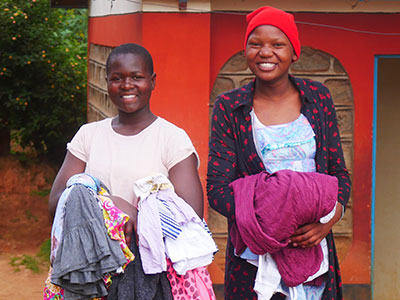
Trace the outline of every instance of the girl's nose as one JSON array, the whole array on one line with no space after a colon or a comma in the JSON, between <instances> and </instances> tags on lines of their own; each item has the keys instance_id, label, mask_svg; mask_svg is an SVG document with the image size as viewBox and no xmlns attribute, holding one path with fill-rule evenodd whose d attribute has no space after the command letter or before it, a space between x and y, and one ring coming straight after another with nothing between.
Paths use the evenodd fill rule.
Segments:
<instances>
[{"instance_id":1,"label":"girl's nose","mask_svg":"<svg viewBox=\"0 0 400 300\"><path fill-rule=\"evenodd\" d=\"M124 81L122 83L122 87L126 89L129 89L133 87L134 85L134 79L132 77L128 76L129 77L126 77Z\"/></svg>"},{"instance_id":2,"label":"girl's nose","mask_svg":"<svg viewBox=\"0 0 400 300\"><path fill-rule=\"evenodd\" d=\"M273 52L272 51L271 47L268 45L262 45L264 46L260 49L259 54L260 56L265 57L271 56Z\"/></svg>"}]
</instances>

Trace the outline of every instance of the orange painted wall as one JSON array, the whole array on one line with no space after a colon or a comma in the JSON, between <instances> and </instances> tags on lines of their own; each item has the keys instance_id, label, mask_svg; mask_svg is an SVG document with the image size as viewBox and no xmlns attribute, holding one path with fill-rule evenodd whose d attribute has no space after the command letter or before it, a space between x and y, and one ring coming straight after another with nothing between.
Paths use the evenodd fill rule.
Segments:
<instances>
[{"instance_id":1,"label":"orange painted wall","mask_svg":"<svg viewBox=\"0 0 400 300\"><path fill-rule=\"evenodd\" d=\"M117 46L124 43L135 43L142 44L142 13L135 13L133 14L98 17L89 18L88 27L88 42L91 43L113 47Z\"/></svg>"},{"instance_id":2,"label":"orange painted wall","mask_svg":"<svg viewBox=\"0 0 400 300\"><path fill-rule=\"evenodd\" d=\"M351 248L341 264L341 268L344 284L370 284L371 211L372 143L374 56L381 54L400 54L400 36L386 36L353 32L330 28L307 25L298 23L300 38L302 45L309 46L329 53L337 58L342 64L348 73L353 88L355 117L354 122L354 138L353 193L353 243ZM213 14L211 20L211 81L210 90L219 70L230 57L243 49L243 39L246 26L244 15ZM324 24L345 27L360 30L376 32L399 32L400 24L400 14L336 14L294 13L296 21Z\"/></svg>"},{"instance_id":3,"label":"orange painted wall","mask_svg":"<svg viewBox=\"0 0 400 300\"><path fill-rule=\"evenodd\" d=\"M109 46L114 46L126 42L141 42L153 55L157 76L157 85L152 98L152 108L155 113L184 128L192 139L200 156L201 163L200 172L203 184L205 184L208 144L209 95L219 70L230 57L243 49L243 38L246 26L244 15L173 13L145 13L94 18L89 19L89 42ZM370 280L371 218L372 135L374 56L380 54L400 54L400 36L386 36L360 33L298 23L301 43L329 53L340 61L349 75L353 89L354 103L353 202L353 245L341 264L343 280L345 284L369 284ZM299 22L307 22L346 27L359 30L378 32L396 32L400 26L400 14L341 14L295 13L295 19ZM222 275L212 267L214 271L213 280L217 283L221 282Z\"/></svg>"},{"instance_id":4,"label":"orange painted wall","mask_svg":"<svg viewBox=\"0 0 400 300\"><path fill-rule=\"evenodd\" d=\"M152 107L155 113L171 121L186 130L190 136L199 154L201 162L200 169L200 174L204 184L207 163L208 147L208 113L210 74L209 58L210 46L210 14L152 13L143 13L143 45L149 50L153 57L157 74L157 83L152 100Z\"/></svg>"}]
</instances>

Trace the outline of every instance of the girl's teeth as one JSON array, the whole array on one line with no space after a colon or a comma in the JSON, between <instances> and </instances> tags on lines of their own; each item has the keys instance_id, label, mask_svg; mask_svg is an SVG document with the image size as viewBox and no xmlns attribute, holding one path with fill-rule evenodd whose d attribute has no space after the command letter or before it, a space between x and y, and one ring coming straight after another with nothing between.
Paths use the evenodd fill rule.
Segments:
<instances>
[{"instance_id":1,"label":"girl's teeth","mask_svg":"<svg viewBox=\"0 0 400 300\"><path fill-rule=\"evenodd\" d=\"M270 68L275 66L275 64L271 63L261 63L259 64L263 67Z\"/></svg>"}]
</instances>

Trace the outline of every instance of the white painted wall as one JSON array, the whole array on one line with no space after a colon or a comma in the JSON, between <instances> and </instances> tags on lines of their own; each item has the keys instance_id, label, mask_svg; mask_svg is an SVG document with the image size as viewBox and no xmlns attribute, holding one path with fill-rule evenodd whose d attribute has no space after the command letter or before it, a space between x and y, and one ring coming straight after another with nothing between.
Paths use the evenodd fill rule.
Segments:
<instances>
[{"instance_id":1,"label":"white painted wall","mask_svg":"<svg viewBox=\"0 0 400 300\"><path fill-rule=\"evenodd\" d=\"M178 6L179 0L143 0L143 12L182 12L199 13L210 12L211 8L211 0L187 0L187 10L179 10Z\"/></svg>"},{"instance_id":2,"label":"white painted wall","mask_svg":"<svg viewBox=\"0 0 400 300\"><path fill-rule=\"evenodd\" d=\"M124 14L133 13L141 11L142 7L142 0L89 0L89 17L93 17Z\"/></svg>"}]
</instances>

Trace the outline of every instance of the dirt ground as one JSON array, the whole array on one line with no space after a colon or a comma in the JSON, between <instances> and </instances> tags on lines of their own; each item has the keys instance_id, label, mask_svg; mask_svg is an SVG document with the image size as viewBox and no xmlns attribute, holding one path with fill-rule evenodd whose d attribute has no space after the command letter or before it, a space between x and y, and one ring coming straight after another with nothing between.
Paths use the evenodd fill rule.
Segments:
<instances>
[{"instance_id":1,"label":"dirt ground","mask_svg":"<svg viewBox=\"0 0 400 300\"><path fill-rule=\"evenodd\" d=\"M24 255L29 255L33 257L39 252L40 247L50 236L51 227L47 210L48 193L55 175L55 168L45 164L32 164L28 166L22 164L14 157L0 157L0 273L1 277L0 284L0 300L17 299L43 299L43 288L48 268L47 264L41 265L41 269L37 274L24 266L14 267L10 265L12 257L18 257Z\"/></svg>"}]
</instances>

